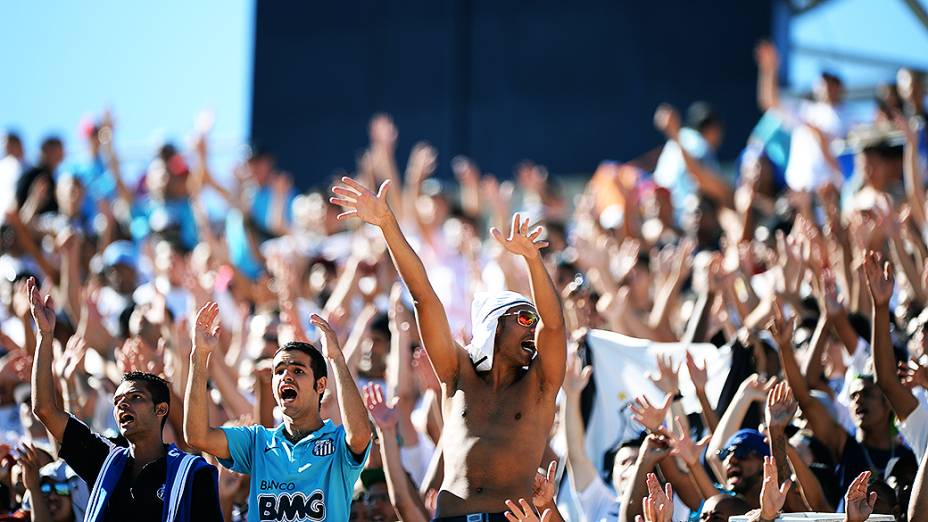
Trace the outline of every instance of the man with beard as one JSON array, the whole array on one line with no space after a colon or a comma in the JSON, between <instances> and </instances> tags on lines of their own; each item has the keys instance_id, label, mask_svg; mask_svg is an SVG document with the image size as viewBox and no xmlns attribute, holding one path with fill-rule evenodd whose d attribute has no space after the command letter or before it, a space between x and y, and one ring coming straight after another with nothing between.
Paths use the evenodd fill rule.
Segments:
<instances>
[{"instance_id":1,"label":"man with beard","mask_svg":"<svg viewBox=\"0 0 928 522\"><path fill-rule=\"evenodd\" d=\"M872 471L883 475L890 461L898 457L915 458L910 449L896 441L893 432L893 417L890 403L871 375L862 375L849 383L850 413L857 430L856 436L847 432L822 403L813 397L797 362L792 342L793 322L784 319L777 302L774 307L774 319L770 329L779 346L783 369L795 397L815 437L829 449L834 462L838 463L836 470L839 491L846 491L857 476L864 471ZM843 498L837 509L843 511ZM873 335L881 335L878 330Z\"/></svg>"},{"instance_id":2,"label":"man with beard","mask_svg":"<svg viewBox=\"0 0 928 522\"><path fill-rule=\"evenodd\" d=\"M381 229L396 268L413 297L416 317L423 344L442 387L444 420L442 435L444 466L444 479L437 498L436 519L455 521L504 521L505 500L531 498L533 480L540 466L555 412L555 398L565 377L566 337L561 303L539 251L548 244L541 239L542 226L529 231L529 222L516 213L508 239L495 227L490 232L506 250L523 258L528 269L534 301L513 292L478 297L471 307L472 342L466 350L453 339L445 308L431 284L425 266L406 239L388 203L387 192L390 182L385 180L376 194L351 178L343 177L330 201L347 209L338 219L356 217Z\"/></svg>"},{"instance_id":3,"label":"man with beard","mask_svg":"<svg viewBox=\"0 0 928 522\"><path fill-rule=\"evenodd\" d=\"M296 520L348 520L354 487L370 451L371 433L367 412L333 330L320 316L314 314L311 321L323 334L322 353L309 343L291 342L278 349L274 356L272 386L275 401L283 416L283 423L275 429L259 426L210 428L207 387L209 358L218 345L218 304L208 303L198 311L185 404L184 432L189 445L218 457L223 465L239 473L251 474L248 517L250 522ZM326 358L332 363L336 391L343 425L337 426L329 419L323 420L320 415L320 407L327 383Z\"/></svg>"},{"instance_id":4,"label":"man with beard","mask_svg":"<svg viewBox=\"0 0 928 522\"><path fill-rule=\"evenodd\" d=\"M752 510L759 507L760 492L763 484L763 469L764 457L770 455L769 448L762 434L756 430L750 429L742 429L736 433L728 440L719 454L725 471L726 481L723 485L726 489L743 497Z\"/></svg>"}]
</instances>

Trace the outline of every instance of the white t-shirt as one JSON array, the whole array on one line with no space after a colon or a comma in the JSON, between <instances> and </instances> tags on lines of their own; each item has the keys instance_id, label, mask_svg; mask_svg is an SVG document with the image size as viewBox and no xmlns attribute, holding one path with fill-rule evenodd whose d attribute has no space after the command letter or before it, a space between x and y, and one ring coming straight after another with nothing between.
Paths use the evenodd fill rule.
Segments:
<instances>
[{"instance_id":1,"label":"white t-shirt","mask_svg":"<svg viewBox=\"0 0 928 522\"><path fill-rule=\"evenodd\" d=\"M586 522L614 522L618 520L620 508L620 500L601 478L597 477L582 491L577 493L576 496L580 505L581 511L583 518Z\"/></svg>"},{"instance_id":2,"label":"white t-shirt","mask_svg":"<svg viewBox=\"0 0 928 522\"><path fill-rule=\"evenodd\" d=\"M918 406L898 426L906 442L913 451L918 462L921 462L926 452L926 446L928 446L928 403L924 392L916 392L915 396L918 400Z\"/></svg>"},{"instance_id":3,"label":"white t-shirt","mask_svg":"<svg viewBox=\"0 0 928 522\"><path fill-rule=\"evenodd\" d=\"M98 310L102 318L103 325L112 336L118 336L120 327L119 322L120 315L131 303L129 297L122 295L108 285L100 289L97 305Z\"/></svg>"},{"instance_id":4,"label":"white t-shirt","mask_svg":"<svg viewBox=\"0 0 928 522\"><path fill-rule=\"evenodd\" d=\"M812 102L803 100L796 103L785 103L776 111L787 127L792 129L789 157L784 178L792 190L814 190L830 181L840 186L843 177L831 168L823 155L819 142L815 134L806 124L814 126L833 139L846 137L850 124L850 115L844 106L834 106L821 102Z\"/></svg>"},{"instance_id":5,"label":"white t-shirt","mask_svg":"<svg viewBox=\"0 0 928 522\"><path fill-rule=\"evenodd\" d=\"M405 446L400 448L401 461L405 470L409 473L416 486L420 486L427 472L433 456L435 447L426 435L419 433L417 445L411 446Z\"/></svg>"},{"instance_id":6,"label":"white t-shirt","mask_svg":"<svg viewBox=\"0 0 928 522\"><path fill-rule=\"evenodd\" d=\"M851 385L856 378L867 373L867 365L871 357L871 348L869 343L862 338L858 338L858 343L853 355L849 355L843 351L844 363L847 367L844 377L844 382L841 390L836 397L836 407L838 415L838 421L844 427L847 432L853 436L856 434L857 428L850 414L850 391Z\"/></svg>"},{"instance_id":7,"label":"white t-shirt","mask_svg":"<svg viewBox=\"0 0 928 522\"><path fill-rule=\"evenodd\" d=\"M15 201L16 187L23 169L21 163L13 156L8 155L0 159L0 217L12 207Z\"/></svg>"}]
</instances>

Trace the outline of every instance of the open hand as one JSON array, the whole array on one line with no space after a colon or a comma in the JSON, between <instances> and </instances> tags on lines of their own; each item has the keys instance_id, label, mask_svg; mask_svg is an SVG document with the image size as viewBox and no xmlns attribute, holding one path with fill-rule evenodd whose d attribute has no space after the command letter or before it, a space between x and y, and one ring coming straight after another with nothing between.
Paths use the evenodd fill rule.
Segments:
<instances>
[{"instance_id":1,"label":"open hand","mask_svg":"<svg viewBox=\"0 0 928 522\"><path fill-rule=\"evenodd\" d=\"M670 357L665 355L657 355L656 359L658 370L658 374L649 373L648 377L655 385L659 389L666 394L674 395L679 392L679 383L678 374L682 362L674 368Z\"/></svg>"},{"instance_id":2,"label":"open hand","mask_svg":"<svg viewBox=\"0 0 928 522\"><path fill-rule=\"evenodd\" d=\"M657 109L654 115L654 124L657 130L661 132L669 139L676 139L681 129L681 122L679 113L670 104L661 104Z\"/></svg>"},{"instance_id":3,"label":"open hand","mask_svg":"<svg viewBox=\"0 0 928 522\"><path fill-rule=\"evenodd\" d=\"M769 41L765 40L758 44L755 50L755 59L760 70L767 72L775 72L779 66L779 57L776 47Z\"/></svg>"},{"instance_id":4,"label":"open hand","mask_svg":"<svg viewBox=\"0 0 928 522\"><path fill-rule=\"evenodd\" d=\"M788 491L792 485L792 481L788 478L781 484L779 483L776 459L772 456L765 456L763 466L764 474L760 498L761 511L763 520L772 520L776 519L786 500Z\"/></svg>"},{"instance_id":5,"label":"open hand","mask_svg":"<svg viewBox=\"0 0 928 522\"><path fill-rule=\"evenodd\" d=\"M31 313L37 327L42 334L50 335L54 330L56 319L53 300L50 294L42 298L35 278L29 278L26 284L25 290L29 299Z\"/></svg>"},{"instance_id":6,"label":"open hand","mask_svg":"<svg viewBox=\"0 0 928 522\"><path fill-rule=\"evenodd\" d=\"M39 470L40 466L38 450L34 446L25 443L20 446L20 456L17 461L22 468L23 472L22 480L27 490L38 491L40 487L40 475Z\"/></svg>"},{"instance_id":7,"label":"open hand","mask_svg":"<svg viewBox=\"0 0 928 522\"><path fill-rule=\"evenodd\" d=\"M671 484L669 482L665 485L665 489L661 488L656 476L653 472L647 475L647 483L649 495L643 499L643 508L644 518L646 522L671 522L673 514L673 492Z\"/></svg>"},{"instance_id":8,"label":"open hand","mask_svg":"<svg viewBox=\"0 0 928 522\"><path fill-rule=\"evenodd\" d=\"M826 268L821 271L819 279L820 285L819 300L822 311L832 318L845 313L844 305L840 301L838 295L835 276L832 270Z\"/></svg>"},{"instance_id":9,"label":"open hand","mask_svg":"<svg viewBox=\"0 0 928 522\"><path fill-rule=\"evenodd\" d=\"M398 131L390 115L385 113L378 113L371 118L369 125L369 136L372 148L378 148L390 151L394 149L398 135Z\"/></svg>"},{"instance_id":10,"label":"open hand","mask_svg":"<svg viewBox=\"0 0 928 522\"><path fill-rule=\"evenodd\" d=\"M692 383L697 390L705 390L708 380L708 373L705 359L702 361L702 365L698 365L691 353L687 350L685 359L688 373Z\"/></svg>"},{"instance_id":11,"label":"open hand","mask_svg":"<svg viewBox=\"0 0 928 522\"><path fill-rule=\"evenodd\" d=\"M510 509L503 514L511 522L549 522L552 518L553 511L550 509L546 509L539 518L526 500L520 498L518 505L510 499L505 500L505 504Z\"/></svg>"},{"instance_id":12,"label":"open hand","mask_svg":"<svg viewBox=\"0 0 928 522\"><path fill-rule=\"evenodd\" d=\"M332 191L337 196L329 198L331 203L344 207L346 210L337 216L337 220L344 220L352 217L356 217L367 223L375 226L382 227L394 218L393 213L388 204L387 194L391 181L386 179L380 186L376 194L371 191L358 182L348 177L341 177L342 184L333 186Z\"/></svg>"},{"instance_id":13,"label":"open hand","mask_svg":"<svg viewBox=\"0 0 928 522\"><path fill-rule=\"evenodd\" d=\"M884 306L888 304L893 293L894 285L894 276L892 264L887 260L881 263L881 256L876 252L872 251L868 251L864 257L863 269L872 301L876 306Z\"/></svg>"},{"instance_id":14,"label":"open hand","mask_svg":"<svg viewBox=\"0 0 928 522\"><path fill-rule=\"evenodd\" d=\"M418 142L412 148L407 166L407 178L414 183L419 183L433 174L437 167L437 152L428 142Z\"/></svg>"},{"instance_id":15,"label":"open hand","mask_svg":"<svg viewBox=\"0 0 928 522\"><path fill-rule=\"evenodd\" d=\"M928 367L921 365L915 360L909 361L902 361L898 363L898 375L901 383L910 388L917 386L928 389Z\"/></svg>"},{"instance_id":16,"label":"open hand","mask_svg":"<svg viewBox=\"0 0 928 522\"><path fill-rule=\"evenodd\" d=\"M363 387L363 394L364 402L375 423L380 430L393 428L397 425L399 418L397 410L388 404L384 397L383 390L381 386L377 384L369 383ZM393 400L395 405L396 399Z\"/></svg>"},{"instance_id":17,"label":"open hand","mask_svg":"<svg viewBox=\"0 0 928 522\"><path fill-rule=\"evenodd\" d=\"M772 306L773 312L773 317L768 325L770 331L781 350L787 347L792 348L793 334L795 327L795 317L785 318L781 310L779 301L775 300Z\"/></svg>"},{"instance_id":18,"label":"open hand","mask_svg":"<svg viewBox=\"0 0 928 522\"><path fill-rule=\"evenodd\" d=\"M336 334L334 330L327 321L317 314L312 314L310 319L312 324L322 333L321 339L322 341L322 353L328 359L336 359L344 356Z\"/></svg>"},{"instance_id":19,"label":"open hand","mask_svg":"<svg viewBox=\"0 0 928 522\"><path fill-rule=\"evenodd\" d=\"M668 410L672 402L673 394L667 394L663 403L660 407L656 407L650 403L646 396L641 396L637 397L634 402L629 405L632 412L634 420L646 428L650 431L657 431L661 426Z\"/></svg>"},{"instance_id":20,"label":"open hand","mask_svg":"<svg viewBox=\"0 0 928 522\"><path fill-rule=\"evenodd\" d=\"M751 374L739 387L739 393L752 401L762 401L766 400L770 392L777 385L777 377L773 377L767 380L762 380L758 374Z\"/></svg>"},{"instance_id":21,"label":"open hand","mask_svg":"<svg viewBox=\"0 0 928 522\"><path fill-rule=\"evenodd\" d=\"M863 522L867 520L872 512L877 499L877 492L868 493L868 485L871 474L871 471L865 471L852 481L845 495L846 522Z\"/></svg>"},{"instance_id":22,"label":"open hand","mask_svg":"<svg viewBox=\"0 0 928 522\"><path fill-rule=\"evenodd\" d=\"M78 335L74 335L69 338L66 346L60 357L54 361L53 367L55 375L69 382L76 371L83 366L84 356L86 355L88 347L83 336Z\"/></svg>"},{"instance_id":23,"label":"open hand","mask_svg":"<svg viewBox=\"0 0 928 522\"><path fill-rule=\"evenodd\" d=\"M0 358L0 386L14 386L22 383L26 383L30 382L33 363L33 357L23 350L12 352Z\"/></svg>"},{"instance_id":24,"label":"open hand","mask_svg":"<svg viewBox=\"0 0 928 522\"><path fill-rule=\"evenodd\" d=\"M671 455L679 457L691 468L699 463L699 458L704 448L708 443L711 437L707 437L698 443L694 442L683 426L680 417L675 417L675 423L680 435L674 435L668 439L672 448Z\"/></svg>"},{"instance_id":25,"label":"open hand","mask_svg":"<svg viewBox=\"0 0 928 522\"><path fill-rule=\"evenodd\" d=\"M588 383L592 373L592 366L583 366L578 356L568 357L567 366L567 371L565 375L565 379L563 385L565 393L569 396L576 396L581 393Z\"/></svg>"},{"instance_id":26,"label":"open hand","mask_svg":"<svg viewBox=\"0 0 928 522\"><path fill-rule=\"evenodd\" d=\"M766 403L765 415L766 423L769 428L782 430L792 421L798 409L798 403L793 399L793 395L791 390L787 383L783 382L778 384L769 391Z\"/></svg>"},{"instance_id":27,"label":"open hand","mask_svg":"<svg viewBox=\"0 0 928 522\"><path fill-rule=\"evenodd\" d=\"M220 325L218 320L219 306L214 302L206 302L197 313L194 328L194 332L193 353L200 357L205 358L218 346L218 336Z\"/></svg>"},{"instance_id":28,"label":"open hand","mask_svg":"<svg viewBox=\"0 0 928 522\"><path fill-rule=\"evenodd\" d=\"M504 237L502 232L496 227L491 228L490 232L497 241L508 251L514 254L522 256L526 258L535 258L539 256L539 250L548 246L548 242L538 239L544 231L543 226L538 226L529 233L529 219L527 218L523 221L520 214L516 213L513 217L510 233L508 238Z\"/></svg>"}]
</instances>

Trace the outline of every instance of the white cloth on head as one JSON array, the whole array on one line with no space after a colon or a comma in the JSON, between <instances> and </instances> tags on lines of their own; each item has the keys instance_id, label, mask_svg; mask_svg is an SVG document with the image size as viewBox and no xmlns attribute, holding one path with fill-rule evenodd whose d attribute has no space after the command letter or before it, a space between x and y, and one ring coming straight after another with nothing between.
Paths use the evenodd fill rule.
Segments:
<instances>
[{"instance_id":1,"label":"white cloth on head","mask_svg":"<svg viewBox=\"0 0 928 522\"><path fill-rule=\"evenodd\" d=\"M475 297L471 307L472 338L467 350L477 371L490 371L492 364L495 342L495 335L499 319L506 311L515 306L522 305L534 306L530 299L520 294L509 291L504 291L491 294L483 293L478 293Z\"/></svg>"}]
</instances>

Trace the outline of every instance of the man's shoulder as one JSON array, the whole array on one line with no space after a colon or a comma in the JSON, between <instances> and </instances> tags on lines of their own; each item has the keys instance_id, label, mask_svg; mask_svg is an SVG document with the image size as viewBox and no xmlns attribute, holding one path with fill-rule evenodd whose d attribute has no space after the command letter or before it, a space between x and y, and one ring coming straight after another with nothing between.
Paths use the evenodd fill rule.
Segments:
<instances>
[{"instance_id":1,"label":"man's shoulder","mask_svg":"<svg viewBox=\"0 0 928 522\"><path fill-rule=\"evenodd\" d=\"M253 444L256 448L263 445L272 440L277 429L271 429L259 424L243 426L224 426L219 428L224 432L229 443L246 444Z\"/></svg>"}]
</instances>

